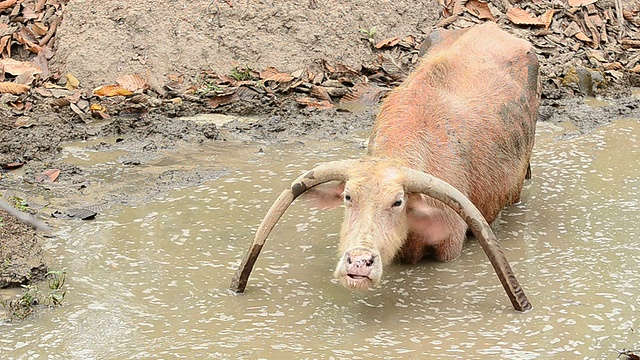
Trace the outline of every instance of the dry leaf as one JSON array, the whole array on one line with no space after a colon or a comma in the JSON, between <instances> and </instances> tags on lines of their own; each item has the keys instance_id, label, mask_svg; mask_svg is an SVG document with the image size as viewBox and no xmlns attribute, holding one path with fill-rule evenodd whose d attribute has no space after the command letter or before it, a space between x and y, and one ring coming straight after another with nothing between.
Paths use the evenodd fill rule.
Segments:
<instances>
[{"instance_id":1,"label":"dry leaf","mask_svg":"<svg viewBox=\"0 0 640 360\"><path fill-rule=\"evenodd\" d=\"M99 104L95 103L90 105L90 111L100 111L105 112L107 108Z\"/></svg>"},{"instance_id":2,"label":"dry leaf","mask_svg":"<svg viewBox=\"0 0 640 360\"><path fill-rule=\"evenodd\" d=\"M14 32L18 31L18 28L16 27L9 27L8 25L4 24L0 24L0 37L4 37L9 35L9 36L13 34ZM2 46L0 46L0 49L4 47L4 45Z\"/></svg>"},{"instance_id":3,"label":"dry leaf","mask_svg":"<svg viewBox=\"0 0 640 360\"><path fill-rule=\"evenodd\" d=\"M465 6L467 11L480 19L487 19L495 21L495 19L489 8L488 3L483 1L477 0L469 0Z\"/></svg>"},{"instance_id":4,"label":"dry leaf","mask_svg":"<svg viewBox=\"0 0 640 360\"><path fill-rule=\"evenodd\" d=\"M544 23L545 29L545 30L549 28L551 23L553 19L554 11L553 9L548 9L540 18L543 23Z\"/></svg>"},{"instance_id":5,"label":"dry leaf","mask_svg":"<svg viewBox=\"0 0 640 360\"><path fill-rule=\"evenodd\" d=\"M239 100L239 98L238 94L234 92L229 94L218 96L211 98L207 98L207 103L213 108L215 108L219 106L229 104Z\"/></svg>"},{"instance_id":6,"label":"dry leaf","mask_svg":"<svg viewBox=\"0 0 640 360\"><path fill-rule=\"evenodd\" d=\"M334 67L329 64L326 60L322 59L321 61L322 65L326 71L330 73L334 73L336 71Z\"/></svg>"},{"instance_id":7,"label":"dry leaf","mask_svg":"<svg viewBox=\"0 0 640 360\"><path fill-rule=\"evenodd\" d=\"M79 81L73 74L69 73L66 75L67 81L67 82L65 86L68 90L74 90L78 88L79 86Z\"/></svg>"},{"instance_id":8,"label":"dry leaf","mask_svg":"<svg viewBox=\"0 0 640 360\"><path fill-rule=\"evenodd\" d=\"M46 89L67 89L64 87L50 82L46 82L41 85Z\"/></svg>"},{"instance_id":9,"label":"dry leaf","mask_svg":"<svg viewBox=\"0 0 640 360\"><path fill-rule=\"evenodd\" d=\"M99 104L93 103L95 104L91 104L90 109L89 109L93 118L96 118L104 120L110 117L107 112L107 108Z\"/></svg>"},{"instance_id":10,"label":"dry leaf","mask_svg":"<svg viewBox=\"0 0 640 360\"><path fill-rule=\"evenodd\" d=\"M580 26L574 21L573 21L563 30L563 34L567 37L571 37L580 32L581 32Z\"/></svg>"},{"instance_id":11,"label":"dry leaf","mask_svg":"<svg viewBox=\"0 0 640 360\"><path fill-rule=\"evenodd\" d=\"M294 78L299 79L297 78L302 78L307 72L306 73L306 69L302 69L295 71L291 74Z\"/></svg>"},{"instance_id":12,"label":"dry leaf","mask_svg":"<svg viewBox=\"0 0 640 360\"><path fill-rule=\"evenodd\" d=\"M30 20L38 18L38 15L31 6L27 6L23 5L22 8L22 17L27 20Z\"/></svg>"},{"instance_id":13,"label":"dry leaf","mask_svg":"<svg viewBox=\"0 0 640 360\"><path fill-rule=\"evenodd\" d=\"M48 28L47 26L40 22L35 22L29 26L32 32L38 36L42 36L46 35Z\"/></svg>"},{"instance_id":14,"label":"dry leaf","mask_svg":"<svg viewBox=\"0 0 640 360\"><path fill-rule=\"evenodd\" d=\"M453 3L452 15L459 15L463 14L465 8L464 3L465 5L466 0L454 0Z\"/></svg>"},{"instance_id":15,"label":"dry leaf","mask_svg":"<svg viewBox=\"0 0 640 360\"><path fill-rule=\"evenodd\" d=\"M0 11L13 7L16 4L17 0L7 0L3 1L0 1Z\"/></svg>"},{"instance_id":16,"label":"dry leaf","mask_svg":"<svg viewBox=\"0 0 640 360\"><path fill-rule=\"evenodd\" d=\"M15 120L14 127L19 128L29 128L35 125L37 123L31 118L22 116Z\"/></svg>"},{"instance_id":17,"label":"dry leaf","mask_svg":"<svg viewBox=\"0 0 640 360\"><path fill-rule=\"evenodd\" d=\"M597 2L597 0L568 0L568 4L572 7L584 6L592 4Z\"/></svg>"},{"instance_id":18,"label":"dry leaf","mask_svg":"<svg viewBox=\"0 0 640 360\"><path fill-rule=\"evenodd\" d=\"M105 85L107 86L102 86L95 89L93 91L94 94L100 96L105 96L109 97L118 96L128 96L133 94L133 92L125 88L120 85Z\"/></svg>"},{"instance_id":19,"label":"dry leaf","mask_svg":"<svg viewBox=\"0 0 640 360\"><path fill-rule=\"evenodd\" d=\"M331 98L327 91L326 87L313 85L310 90L310 95L315 98L324 100L331 101Z\"/></svg>"},{"instance_id":20,"label":"dry leaf","mask_svg":"<svg viewBox=\"0 0 640 360\"><path fill-rule=\"evenodd\" d=\"M15 76L18 76L24 73L39 74L41 73L41 69L36 65L31 62L25 61L20 61L9 58L4 59L0 60L0 64L4 67L5 72Z\"/></svg>"},{"instance_id":21,"label":"dry leaf","mask_svg":"<svg viewBox=\"0 0 640 360\"><path fill-rule=\"evenodd\" d=\"M632 48L640 48L640 40L631 39L625 38L620 41L624 49Z\"/></svg>"},{"instance_id":22,"label":"dry leaf","mask_svg":"<svg viewBox=\"0 0 640 360\"><path fill-rule=\"evenodd\" d=\"M102 120L109 119L110 117L108 114L108 113L100 111L92 111L91 113L92 117L98 119Z\"/></svg>"},{"instance_id":23,"label":"dry leaf","mask_svg":"<svg viewBox=\"0 0 640 360\"><path fill-rule=\"evenodd\" d=\"M48 0L38 0L36 4L35 9L36 12L40 12L44 9L46 4Z\"/></svg>"},{"instance_id":24,"label":"dry leaf","mask_svg":"<svg viewBox=\"0 0 640 360\"><path fill-rule=\"evenodd\" d=\"M149 87L147 80L142 76L138 74L128 74L126 75L122 75L117 77L116 82L124 88L132 92L141 92L150 88Z\"/></svg>"},{"instance_id":25,"label":"dry leaf","mask_svg":"<svg viewBox=\"0 0 640 360\"><path fill-rule=\"evenodd\" d=\"M34 90L35 92L44 97L52 97L53 95L51 91L47 89L40 87L35 87Z\"/></svg>"},{"instance_id":26,"label":"dry leaf","mask_svg":"<svg viewBox=\"0 0 640 360\"><path fill-rule=\"evenodd\" d=\"M11 82L0 82L0 93L6 93L18 95L26 93L30 88L28 85L22 84L18 84Z\"/></svg>"},{"instance_id":27,"label":"dry leaf","mask_svg":"<svg viewBox=\"0 0 640 360\"><path fill-rule=\"evenodd\" d=\"M590 59L594 59L602 63L606 63L608 62L603 51L592 50L588 50L587 53L587 57Z\"/></svg>"},{"instance_id":28,"label":"dry leaf","mask_svg":"<svg viewBox=\"0 0 640 360\"><path fill-rule=\"evenodd\" d=\"M335 67L335 71L337 72L358 76L360 75L360 72L341 63L337 63Z\"/></svg>"},{"instance_id":29,"label":"dry leaf","mask_svg":"<svg viewBox=\"0 0 640 360\"><path fill-rule=\"evenodd\" d=\"M60 171L59 169L48 169L42 173L37 176L35 180L38 182L52 182L56 180L58 178Z\"/></svg>"},{"instance_id":30,"label":"dry leaf","mask_svg":"<svg viewBox=\"0 0 640 360\"><path fill-rule=\"evenodd\" d=\"M24 45L27 50L36 54L41 51L41 46L37 44L31 33L27 29L23 27L20 31L14 33L13 38L20 43Z\"/></svg>"},{"instance_id":31,"label":"dry leaf","mask_svg":"<svg viewBox=\"0 0 640 360\"><path fill-rule=\"evenodd\" d=\"M33 82L35 78L34 73L30 72L24 72L15 78L13 81L18 84L22 84L29 85Z\"/></svg>"},{"instance_id":32,"label":"dry leaf","mask_svg":"<svg viewBox=\"0 0 640 360\"><path fill-rule=\"evenodd\" d=\"M344 96L340 101L339 108L353 112L364 110L367 107L377 104L382 97L389 91L389 89L381 87L373 83L359 83L353 87L351 91Z\"/></svg>"},{"instance_id":33,"label":"dry leaf","mask_svg":"<svg viewBox=\"0 0 640 360\"><path fill-rule=\"evenodd\" d=\"M4 49L8 47L10 49L12 35L7 35L0 38L0 52L1 54L4 50ZM10 52L8 50L8 55L6 56L10 56Z\"/></svg>"},{"instance_id":34,"label":"dry leaf","mask_svg":"<svg viewBox=\"0 0 640 360\"><path fill-rule=\"evenodd\" d=\"M300 104L309 107L321 109L329 109L335 107L329 101L325 100L319 100L309 97L300 97L295 100Z\"/></svg>"},{"instance_id":35,"label":"dry leaf","mask_svg":"<svg viewBox=\"0 0 640 360\"><path fill-rule=\"evenodd\" d=\"M543 26L546 24L541 20L534 17L526 11L520 8L514 7L507 11L507 16L509 20L513 23L517 25L530 25Z\"/></svg>"},{"instance_id":36,"label":"dry leaf","mask_svg":"<svg viewBox=\"0 0 640 360\"><path fill-rule=\"evenodd\" d=\"M402 54L394 53L383 56L381 65L384 71L395 80L402 81L407 75L407 71L404 66L402 62Z\"/></svg>"},{"instance_id":37,"label":"dry leaf","mask_svg":"<svg viewBox=\"0 0 640 360\"><path fill-rule=\"evenodd\" d=\"M607 63L603 64L603 68L606 70L623 70L624 68L624 67L621 63L616 61L616 62L611 63Z\"/></svg>"},{"instance_id":38,"label":"dry leaf","mask_svg":"<svg viewBox=\"0 0 640 360\"><path fill-rule=\"evenodd\" d=\"M575 34L575 37L579 40L583 41L584 42L591 43L592 41L592 39L587 36L582 32L579 32Z\"/></svg>"},{"instance_id":39,"label":"dry leaf","mask_svg":"<svg viewBox=\"0 0 640 360\"><path fill-rule=\"evenodd\" d=\"M295 77L287 73L280 72L276 68L272 67L268 67L259 74L260 78L266 81L275 81L279 83L290 82Z\"/></svg>"},{"instance_id":40,"label":"dry leaf","mask_svg":"<svg viewBox=\"0 0 640 360\"><path fill-rule=\"evenodd\" d=\"M78 107L79 106L75 104L77 103L71 102L69 103L71 110L82 118L85 114L83 110Z\"/></svg>"},{"instance_id":41,"label":"dry leaf","mask_svg":"<svg viewBox=\"0 0 640 360\"><path fill-rule=\"evenodd\" d=\"M24 103L23 102L18 100L19 101L11 102L7 103L15 109L19 111L23 111L25 107Z\"/></svg>"},{"instance_id":42,"label":"dry leaf","mask_svg":"<svg viewBox=\"0 0 640 360\"><path fill-rule=\"evenodd\" d=\"M380 49L384 47L392 47L396 45L400 42L400 38L396 37L391 37L393 38L390 38L382 40L375 45L376 50L377 49Z\"/></svg>"},{"instance_id":43,"label":"dry leaf","mask_svg":"<svg viewBox=\"0 0 640 360\"><path fill-rule=\"evenodd\" d=\"M23 164L24 166L24 162L21 162L17 161L15 162L9 163L5 165L2 165L2 168L7 169L14 169L22 166Z\"/></svg>"},{"instance_id":44,"label":"dry leaf","mask_svg":"<svg viewBox=\"0 0 640 360\"><path fill-rule=\"evenodd\" d=\"M54 99L49 102L50 106L54 106L63 107L68 106L70 105L70 101L66 98L58 98Z\"/></svg>"},{"instance_id":45,"label":"dry leaf","mask_svg":"<svg viewBox=\"0 0 640 360\"><path fill-rule=\"evenodd\" d=\"M416 44L416 40L414 36L410 35L407 36L398 43L399 46L403 46L409 48L413 48Z\"/></svg>"}]
</instances>

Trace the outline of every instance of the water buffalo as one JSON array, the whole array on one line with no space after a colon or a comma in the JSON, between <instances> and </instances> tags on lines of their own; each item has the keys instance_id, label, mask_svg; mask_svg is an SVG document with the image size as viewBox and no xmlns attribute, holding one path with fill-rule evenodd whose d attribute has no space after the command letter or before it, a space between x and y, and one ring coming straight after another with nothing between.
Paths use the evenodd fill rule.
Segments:
<instances>
[{"instance_id":1,"label":"water buffalo","mask_svg":"<svg viewBox=\"0 0 640 360\"><path fill-rule=\"evenodd\" d=\"M384 266L395 260L414 263L429 255L440 261L450 261L460 256L467 230L471 229L482 245L516 309L522 311L531 307L498 245L489 225L504 207L518 201L524 180L528 176L540 95L538 62L530 44L507 33L492 22L462 30L433 32L425 42L422 61L401 86L391 92L382 105L369 140L368 154L359 159L324 163L300 176L276 201L261 224L253 244L232 283L232 289L242 293L252 267L269 232L293 200L316 185L326 184L313 190L325 205L345 205L345 218L340 235L340 258L334 274L345 287L364 290L380 281Z\"/></svg>"}]
</instances>

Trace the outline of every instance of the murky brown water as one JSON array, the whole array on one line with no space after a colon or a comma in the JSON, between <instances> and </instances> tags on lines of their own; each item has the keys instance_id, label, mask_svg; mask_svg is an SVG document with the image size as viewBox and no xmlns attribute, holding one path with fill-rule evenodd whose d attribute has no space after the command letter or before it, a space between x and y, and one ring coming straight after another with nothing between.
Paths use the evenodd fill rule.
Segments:
<instances>
[{"instance_id":1,"label":"murky brown water","mask_svg":"<svg viewBox=\"0 0 640 360\"><path fill-rule=\"evenodd\" d=\"M479 244L469 240L461 258L451 263L424 262L416 266L399 265L388 268L382 287L364 294L351 294L331 280L342 210L321 211L294 204L271 235L249 281L246 294L238 296L226 290L263 214L286 184L317 162L357 156L362 152L357 143L291 145L268 149L265 155L256 154L257 147L212 145L171 160L177 164L223 157L238 172L194 189L175 191L151 204L133 208L123 207L92 222L70 222L47 244L53 268L66 268L71 275L66 305L16 324L0 324L0 350L3 357L19 359L36 358L114 359L193 358L251 359L480 358L616 358L615 349L640 349L640 180L640 121L624 120L584 136L572 137L567 130L547 124L539 126L533 168L534 180L528 184L523 195L523 205L510 207L495 230L506 254L535 308L525 314L514 312Z\"/></svg>"}]
</instances>

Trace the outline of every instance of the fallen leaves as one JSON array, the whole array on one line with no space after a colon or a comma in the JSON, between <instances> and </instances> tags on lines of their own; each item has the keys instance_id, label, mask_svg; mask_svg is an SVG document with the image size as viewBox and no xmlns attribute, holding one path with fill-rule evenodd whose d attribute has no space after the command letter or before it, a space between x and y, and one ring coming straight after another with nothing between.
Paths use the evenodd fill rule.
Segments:
<instances>
[{"instance_id":1,"label":"fallen leaves","mask_svg":"<svg viewBox=\"0 0 640 360\"><path fill-rule=\"evenodd\" d=\"M31 89L41 85L49 79L50 75L47 64L53 55L49 42L55 34L57 24L61 20L62 12L62 5L59 0L18 1L12 0L0 1L0 11L9 14L0 16L0 75L0 94L5 94L1 97L3 102L11 107L14 114L20 114L32 109L33 103L25 98L29 93ZM25 52L21 48L35 55L30 61L22 61L11 58L16 52L24 58Z\"/></svg>"},{"instance_id":2,"label":"fallen leaves","mask_svg":"<svg viewBox=\"0 0 640 360\"><path fill-rule=\"evenodd\" d=\"M117 77L116 81L118 85L132 93L140 93L145 90L149 89L149 85L146 79L142 75L138 74L126 74Z\"/></svg>"},{"instance_id":3,"label":"fallen leaves","mask_svg":"<svg viewBox=\"0 0 640 360\"><path fill-rule=\"evenodd\" d=\"M150 84L149 75L123 74L103 86L83 90L81 81L71 74L50 73L48 63L53 55L51 42L62 19L62 0L0 1L0 12L5 7L0 22L0 94L13 113L18 115L33 108L33 98L42 99L56 109L67 108L84 120L109 118L110 114L142 117L156 105L182 111L191 105L217 109L239 102L253 102L259 106L279 103L281 96L292 98L301 106L316 109L334 109L350 111L359 111L378 103L390 89L402 82L418 61L420 39L412 35L388 34L382 41L372 41L377 29L366 30L366 34L374 54L370 62L354 68L323 59L291 72L271 67L258 71L245 67L236 67L227 74L203 72L198 80L188 85L188 74L170 74L165 85L156 79ZM605 6L592 0L526 1L440 0L442 17L436 25L454 29L490 21L509 26L522 37L527 37L534 45L536 52L550 61L569 63L579 56L609 78L632 74L639 78L640 61L637 28L640 24L640 10L627 6L620 15L616 6ZM17 47L23 55L31 51L30 62L11 59ZM562 74L546 73L558 85ZM16 126L32 126L34 122L16 123ZM621 30L619 20L625 20ZM541 71L550 71L548 66Z\"/></svg>"},{"instance_id":4,"label":"fallen leaves","mask_svg":"<svg viewBox=\"0 0 640 360\"><path fill-rule=\"evenodd\" d=\"M17 76L21 75L25 73L37 74L41 73L41 68L31 62L27 61L20 61L9 58L4 59L0 60L0 64L4 70L4 72L12 75Z\"/></svg>"},{"instance_id":5,"label":"fallen leaves","mask_svg":"<svg viewBox=\"0 0 640 360\"><path fill-rule=\"evenodd\" d=\"M478 0L469 0L465 5L465 10L472 14L478 18L484 20L488 20L495 21L495 18L491 12L487 2Z\"/></svg>"},{"instance_id":6,"label":"fallen leaves","mask_svg":"<svg viewBox=\"0 0 640 360\"><path fill-rule=\"evenodd\" d=\"M239 95L235 92L227 94L224 94L207 99L207 103L213 108L216 108L220 106L230 104L239 100Z\"/></svg>"},{"instance_id":7,"label":"fallen leaves","mask_svg":"<svg viewBox=\"0 0 640 360\"><path fill-rule=\"evenodd\" d=\"M333 104L327 100L322 100L311 97L300 97L296 98L296 100L299 104L307 107L319 109L328 109L333 108Z\"/></svg>"},{"instance_id":8,"label":"fallen leaves","mask_svg":"<svg viewBox=\"0 0 640 360\"><path fill-rule=\"evenodd\" d=\"M93 90L93 95L109 97L120 96L129 96L137 93L141 93L149 88L149 84L145 78L138 74L125 74L117 77L116 82L118 84L107 85L98 87Z\"/></svg>"},{"instance_id":9,"label":"fallen leaves","mask_svg":"<svg viewBox=\"0 0 640 360\"><path fill-rule=\"evenodd\" d=\"M15 169L20 167L24 165L24 162L22 161L13 161L13 162L5 164L0 164L0 167L3 169Z\"/></svg>"},{"instance_id":10,"label":"fallen leaves","mask_svg":"<svg viewBox=\"0 0 640 360\"><path fill-rule=\"evenodd\" d=\"M133 95L133 92L125 88L121 85L117 84L118 85L111 85L101 86L93 90L93 95L111 97L116 96L126 96Z\"/></svg>"},{"instance_id":11,"label":"fallen leaves","mask_svg":"<svg viewBox=\"0 0 640 360\"><path fill-rule=\"evenodd\" d=\"M47 170L46 170L42 173L36 176L35 180L37 181L35 182L54 182L58 177L60 173L60 169L49 169Z\"/></svg>"},{"instance_id":12,"label":"fallen leaves","mask_svg":"<svg viewBox=\"0 0 640 360\"><path fill-rule=\"evenodd\" d=\"M507 16L509 20L513 23L517 25L527 25L544 26L545 24L543 21L533 16L526 11L522 9L517 7L513 7L507 11Z\"/></svg>"},{"instance_id":13,"label":"fallen leaves","mask_svg":"<svg viewBox=\"0 0 640 360\"><path fill-rule=\"evenodd\" d=\"M268 67L263 71L259 73L260 78L265 81L274 81L278 83L285 83L291 81L295 77L290 74L278 71L275 67Z\"/></svg>"},{"instance_id":14,"label":"fallen leaves","mask_svg":"<svg viewBox=\"0 0 640 360\"><path fill-rule=\"evenodd\" d=\"M66 75L67 81L65 87L66 88L69 90L74 90L78 88L80 84L79 80L73 75L74 74L69 73Z\"/></svg>"},{"instance_id":15,"label":"fallen leaves","mask_svg":"<svg viewBox=\"0 0 640 360\"><path fill-rule=\"evenodd\" d=\"M5 93L9 94L20 95L25 93L31 88L27 85L14 83L12 82L0 82L0 93Z\"/></svg>"},{"instance_id":16,"label":"fallen leaves","mask_svg":"<svg viewBox=\"0 0 640 360\"><path fill-rule=\"evenodd\" d=\"M389 88L381 87L373 83L361 83L356 85L341 99L338 107L341 109L353 112L361 111L378 103L383 96L390 90Z\"/></svg>"},{"instance_id":17,"label":"fallen leaves","mask_svg":"<svg viewBox=\"0 0 640 360\"><path fill-rule=\"evenodd\" d=\"M572 7L577 7L584 6L596 3L599 0L568 0L568 4Z\"/></svg>"},{"instance_id":18,"label":"fallen leaves","mask_svg":"<svg viewBox=\"0 0 640 360\"><path fill-rule=\"evenodd\" d=\"M350 111L358 111L375 104L386 91L371 91L370 85L362 85L375 81L384 84L394 84L405 77L408 64L417 62L417 56L404 57L396 48L402 48L417 53L417 43L412 35L384 42L384 48L391 48L394 54L394 60L385 60L383 55L370 66L365 68L355 69L340 63L332 64L323 60L308 68L300 69L290 73L281 71L273 67L268 67L261 71L237 67L230 75L222 75L211 72L203 72L200 86L184 85L184 77L176 74L168 75L170 82L166 87L170 90L170 94L176 94L185 100L199 102L203 100L210 108L217 108L241 101L262 103L272 101L279 95L291 95L300 106L316 109L327 109L334 108ZM349 100L342 105L341 100L348 96ZM246 76L239 77L238 74L251 74L250 78ZM355 91L361 87L362 91Z\"/></svg>"},{"instance_id":19,"label":"fallen leaves","mask_svg":"<svg viewBox=\"0 0 640 360\"><path fill-rule=\"evenodd\" d=\"M616 95L621 96L623 91L630 95L628 84L640 87L640 76L633 71L640 65L640 56L637 52L640 47L640 13L636 2L621 1L569 0L552 1L542 0L528 0L511 1L489 0L487 4L490 11L500 24L515 25L513 32L533 43L535 52L543 59L544 65L541 69L543 98L554 99L577 93L584 94L610 95L608 89L615 89ZM476 0L439 0L443 7L442 16L435 27L446 27L450 29L466 28L480 22L479 15L475 14L470 3ZM570 68L578 68L587 73L595 74L598 79L590 81L588 86L567 87L564 80Z\"/></svg>"},{"instance_id":20,"label":"fallen leaves","mask_svg":"<svg viewBox=\"0 0 640 360\"><path fill-rule=\"evenodd\" d=\"M442 14L444 18L435 26L445 26L456 20L465 13L468 13L481 20L486 20L495 21L495 17L490 8L488 2L479 0L438 0L443 7Z\"/></svg>"},{"instance_id":21,"label":"fallen leaves","mask_svg":"<svg viewBox=\"0 0 640 360\"><path fill-rule=\"evenodd\" d=\"M2 11L12 7L16 4L17 0L5 0L0 2L0 11Z\"/></svg>"}]
</instances>

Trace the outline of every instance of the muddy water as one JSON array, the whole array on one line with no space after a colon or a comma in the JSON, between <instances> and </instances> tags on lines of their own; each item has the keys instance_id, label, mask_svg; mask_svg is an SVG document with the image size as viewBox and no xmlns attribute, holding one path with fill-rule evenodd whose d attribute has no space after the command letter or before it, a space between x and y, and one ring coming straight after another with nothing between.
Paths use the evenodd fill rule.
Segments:
<instances>
[{"instance_id":1,"label":"muddy water","mask_svg":"<svg viewBox=\"0 0 640 360\"><path fill-rule=\"evenodd\" d=\"M355 156L362 152L359 140L349 143L314 143L267 148L264 154L257 151L259 146L225 146L219 143L172 159L174 163L202 162L213 157L225 160L233 174L194 188L174 192L145 206L118 208L92 222L66 222L48 246L54 268L66 268L71 275L66 305L20 323L0 325L2 357L107 359L124 358L320 359L409 358L616 358L613 349L640 349L640 203L640 121L624 120L582 136L573 136L572 130L545 124L539 126L533 169L534 179L525 187L522 205L509 207L496 226L496 235L535 308L527 313L515 313L478 243L468 241L461 258L451 263L424 262L416 266L397 265L388 268L382 287L364 294L350 294L331 279L342 210L318 211L296 202L276 227L255 267L244 295L234 295L226 290L262 216L285 185L317 162Z\"/></svg>"}]
</instances>

